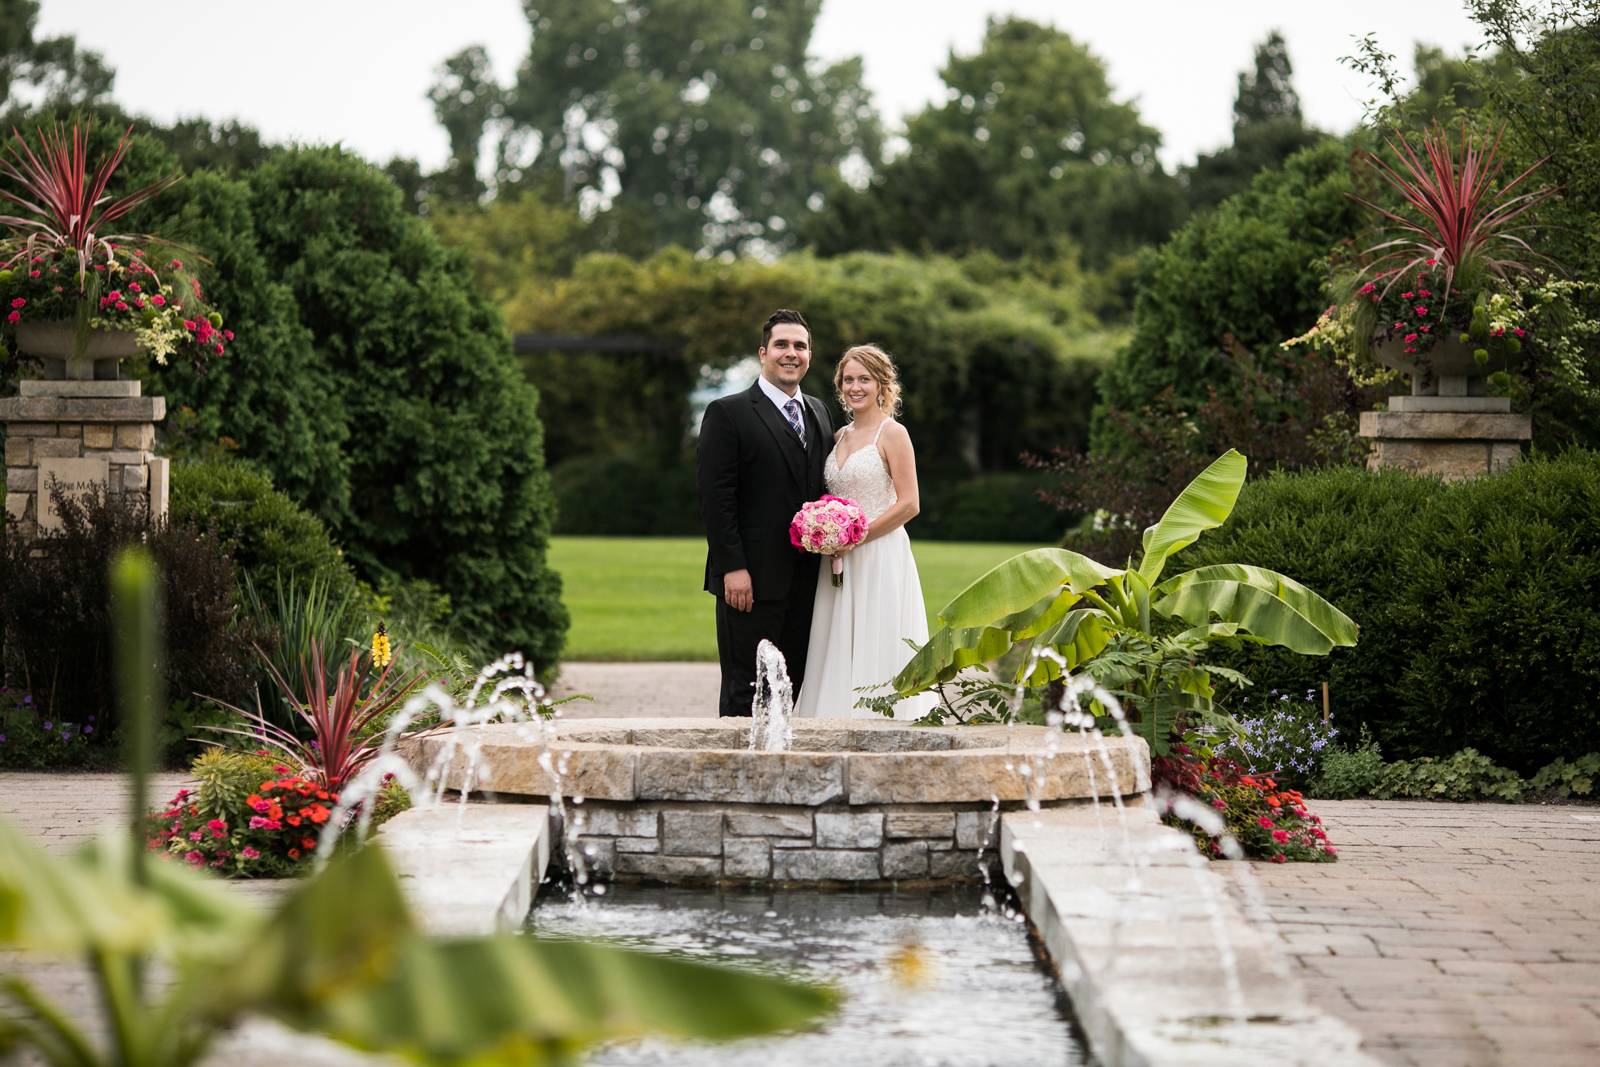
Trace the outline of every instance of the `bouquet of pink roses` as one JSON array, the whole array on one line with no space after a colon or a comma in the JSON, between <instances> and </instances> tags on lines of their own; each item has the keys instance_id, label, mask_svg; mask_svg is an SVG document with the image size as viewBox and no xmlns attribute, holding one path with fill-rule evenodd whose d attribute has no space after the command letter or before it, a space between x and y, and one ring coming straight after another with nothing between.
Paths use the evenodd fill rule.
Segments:
<instances>
[{"instance_id":1,"label":"bouquet of pink roses","mask_svg":"<svg viewBox=\"0 0 1600 1067\"><path fill-rule=\"evenodd\" d=\"M825 494L821 499L804 504L792 520L790 528L791 543L797 548L817 554L831 555L843 548L860 544L868 533L868 520L862 508L854 500ZM842 561L836 558L832 560L832 584L836 587L843 586Z\"/></svg>"}]
</instances>

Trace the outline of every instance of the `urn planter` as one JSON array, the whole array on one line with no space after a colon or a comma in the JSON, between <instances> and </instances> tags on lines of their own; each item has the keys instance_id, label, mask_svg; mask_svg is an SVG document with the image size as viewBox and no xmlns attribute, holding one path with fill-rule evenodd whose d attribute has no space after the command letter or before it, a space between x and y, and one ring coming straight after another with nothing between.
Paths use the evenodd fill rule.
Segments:
<instances>
[{"instance_id":1,"label":"urn planter","mask_svg":"<svg viewBox=\"0 0 1600 1067\"><path fill-rule=\"evenodd\" d=\"M1428 350L1418 353L1405 353L1406 344L1401 336L1396 335L1374 345L1372 351L1378 363L1406 374L1411 378L1411 395L1416 396L1487 396L1487 376L1508 366L1506 358L1491 356L1485 364L1478 362L1473 353L1478 346L1453 336L1441 336Z\"/></svg>"},{"instance_id":2,"label":"urn planter","mask_svg":"<svg viewBox=\"0 0 1600 1067\"><path fill-rule=\"evenodd\" d=\"M83 337L80 351L78 325L69 321L22 322L16 326L16 342L19 353L40 359L42 366L41 378L48 380L118 380L120 360L137 355L140 351L133 331L92 329Z\"/></svg>"}]
</instances>

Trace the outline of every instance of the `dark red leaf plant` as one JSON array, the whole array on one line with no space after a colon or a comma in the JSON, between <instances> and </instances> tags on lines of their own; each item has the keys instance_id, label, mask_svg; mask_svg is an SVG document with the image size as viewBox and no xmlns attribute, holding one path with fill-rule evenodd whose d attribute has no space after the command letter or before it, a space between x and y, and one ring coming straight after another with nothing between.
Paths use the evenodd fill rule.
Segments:
<instances>
[{"instance_id":1,"label":"dark red leaf plant","mask_svg":"<svg viewBox=\"0 0 1600 1067\"><path fill-rule=\"evenodd\" d=\"M1404 207L1398 211L1352 193L1350 197L1385 219L1385 239L1364 251L1366 266L1360 281L1383 281L1384 292L1398 284L1403 286L1423 267L1437 267L1443 279L1442 306L1455 291L1470 291L1493 280L1508 285L1518 276L1533 274L1551 261L1533 248L1527 237L1533 226L1529 212L1556 193L1554 186L1527 187L1528 180L1546 161L1539 159L1504 184L1496 184L1506 164L1500 150L1503 127L1482 141L1463 125L1456 148L1443 128L1436 124L1424 133L1420 154L1403 132L1387 141L1396 161L1393 165L1373 152L1362 153L1358 158L1399 195Z\"/></svg>"},{"instance_id":2,"label":"dark red leaf plant","mask_svg":"<svg viewBox=\"0 0 1600 1067\"><path fill-rule=\"evenodd\" d=\"M110 225L179 180L172 174L114 200L106 192L112 177L125 158L130 147L133 127L127 127L114 150L91 167L87 147L93 125L74 122L70 129L57 123L39 130L37 151L14 129L0 156L0 197L26 214L0 216L0 225L13 232L0 241L0 265L8 266L38 256L75 255L80 291L84 288L94 262L115 262L121 248L154 242L150 235L109 233Z\"/></svg>"},{"instance_id":3,"label":"dark red leaf plant","mask_svg":"<svg viewBox=\"0 0 1600 1067\"><path fill-rule=\"evenodd\" d=\"M319 645L311 643L309 663L301 657L301 687L297 690L264 654L262 658L285 699L306 726L311 739L305 741L270 721L259 708L253 711L221 704L246 720L248 728L218 727L219 732L245 737L279 751L300 766L311 780L324 789L339 791L381 754L385 738L384 725L426 676L420 671L403 680L391 679L394 659L387 660L371 680L372 658L365 649L353 649L349 660L330 678Z\"/></svg>"}]
</instances>

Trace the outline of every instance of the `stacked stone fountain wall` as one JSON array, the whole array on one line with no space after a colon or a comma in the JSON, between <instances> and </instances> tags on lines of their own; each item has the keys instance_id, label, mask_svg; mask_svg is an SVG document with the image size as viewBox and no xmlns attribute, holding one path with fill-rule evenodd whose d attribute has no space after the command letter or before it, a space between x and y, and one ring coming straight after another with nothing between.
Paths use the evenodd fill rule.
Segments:
<instances>
[{"instance_id":1,"label":"stacked stone fountain wall","mask_svg":"<svg viewBox=\"0 0 1600 1067\"><path fill-rule=\"evenodd\" d=\"M994 854L996 813L990 808L936 810L925 806L824 809L725 804L621 805L590 802L578 807L574 817L581 819L577 842L593 874L604 877L673 882L866 882L902 880L979 881L979 850Z\"/></svg>"}]
</instances>

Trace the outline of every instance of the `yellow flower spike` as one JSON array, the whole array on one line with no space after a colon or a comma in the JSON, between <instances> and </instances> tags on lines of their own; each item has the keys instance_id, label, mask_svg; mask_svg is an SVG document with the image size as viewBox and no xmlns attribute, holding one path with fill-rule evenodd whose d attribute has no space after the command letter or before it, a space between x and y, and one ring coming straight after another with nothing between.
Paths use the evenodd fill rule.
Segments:
<instances>
[{"instance_id":1,"label":"yellow flower spike","mask_svg":"<svg viewBox=\"0 0 1600 1067\"><path fill-rule=\"evenodd\" d=\"M389 666L392 658L392 653L390 639L387 633L385 623L380 621L371 641L371 651L372 661L375 666L381 668Z\"/></svg>"}]
</instances>

